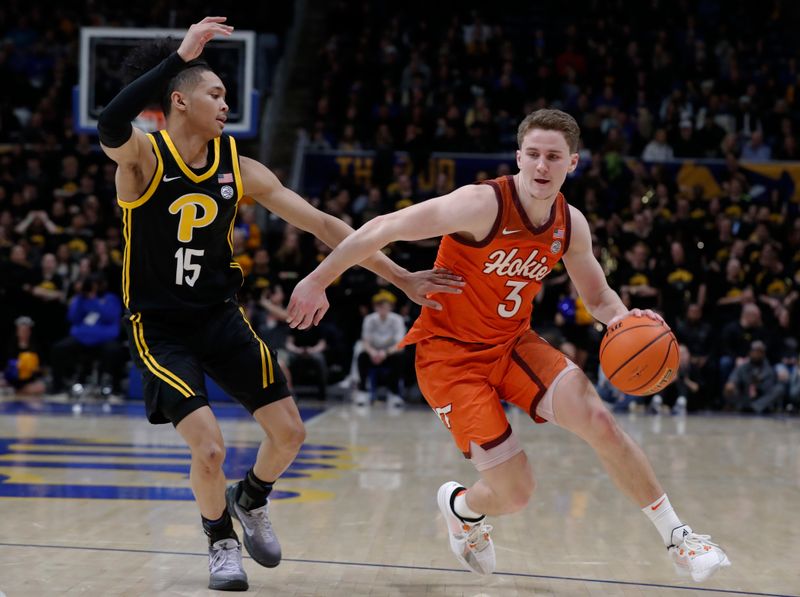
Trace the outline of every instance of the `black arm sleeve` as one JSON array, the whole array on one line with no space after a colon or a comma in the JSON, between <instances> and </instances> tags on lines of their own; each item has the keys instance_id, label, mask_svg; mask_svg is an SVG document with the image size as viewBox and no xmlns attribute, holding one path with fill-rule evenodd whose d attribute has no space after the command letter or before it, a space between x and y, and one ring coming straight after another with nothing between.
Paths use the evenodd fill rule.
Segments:
<instances>
[{"instance_id":1,"label":"black arm sleeve","mask_svg":"<svg viewBox=\"0 0 800 597\"><path fill-rule=\"evenodd\" d=\"M116 148L121 146L129 140L132 134L132 127L131 123L147 105L150 99L173 77L180 72L186 64L176 51L152 69L129 84L107 105L98 118L98 132L101 143L107 147Z\"/></svg>"}]
</instances>

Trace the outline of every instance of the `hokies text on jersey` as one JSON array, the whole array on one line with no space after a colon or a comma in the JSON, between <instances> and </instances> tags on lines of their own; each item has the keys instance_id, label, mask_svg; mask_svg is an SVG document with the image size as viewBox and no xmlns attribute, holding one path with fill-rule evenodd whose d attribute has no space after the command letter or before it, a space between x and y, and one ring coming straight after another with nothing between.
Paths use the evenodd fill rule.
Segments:
<instances>
[{"instance_id":1,"label":"hokies text on jersey","mask_svg":"<svg viewBox=\"0 0 800 597\"><path fill-rule=\"evenodd\" d=\"M494 273L502 277L525 277L531 280L540 281L544 279L552 268L547 264L548 259L547 255L540 256L540 249L533 249L527 258L517 257L520 249L514 248L509 251L500 249L493 252L489 255L489 261L484 263L483 273L488 274Z\"/></svg>"}]
</instances>

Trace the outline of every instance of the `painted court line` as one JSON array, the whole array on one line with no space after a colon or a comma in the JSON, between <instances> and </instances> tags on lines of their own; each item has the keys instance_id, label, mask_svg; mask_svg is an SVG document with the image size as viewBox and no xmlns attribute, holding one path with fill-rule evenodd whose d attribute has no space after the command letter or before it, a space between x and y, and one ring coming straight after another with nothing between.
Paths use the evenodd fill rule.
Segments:
<instances>
[{"instance_id":1,"label":"painted court line","mask_svg":"<svg viewBox=\"0 0 800 597\"><path fill-rule=\"evenodd\" d=\"M734 590L640 582L547 575L527 573L503 572L495 572L494 575L499 576L568 581L665 589L671 589L720 594L752 596L757 597L800 597L800 595L754 592ZM109 548L31 544L0 542L0 546L27 548L50 549L64 549L90 551L111 552L207 557L207 553L121 548ZM283 558L283 562L379 568L436 572L447 572L471 574L467 571L461 569L389 564L303 559Z\"/></svg>"}]
</instances>

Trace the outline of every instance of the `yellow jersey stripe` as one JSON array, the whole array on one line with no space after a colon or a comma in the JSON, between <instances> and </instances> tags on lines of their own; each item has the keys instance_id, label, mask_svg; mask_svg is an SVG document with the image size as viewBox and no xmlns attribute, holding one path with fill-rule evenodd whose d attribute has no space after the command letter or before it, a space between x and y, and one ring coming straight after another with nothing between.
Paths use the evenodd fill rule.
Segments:
<instances>
[{"instance_id":1,"label":"yellow jersey stripe","mask_svg":"<svg viewBox=\"0 0 800 597\"><path fill-rule=\"evenodd\" d=\"M236 218L238 213L238 202L235 207L234 213L230 224L228 233L227 238L231 253L231 265L232 267L234 262L238 268L239 266L238 262L235 262L233 239L233 232L235 225Z\"/></svg>"},{"instance_id":2,"label":"yellow jersey stripe","mask_svg":"<svg viewBox=\"0 0 800 597\"><path fill-rule=\"evenodd\" d=\"M161 181L164 169L163 160L155 139L152 134L148 134L147 136L153 147L157 160L156 170L152 179L148 187L142 196L134 201L130 202L125 202L117 198L118 204L125 209L133 209L142 205L152 196Z\"/></svg>"},{"instance_id":3,"label":"yellow jersey stripe","mask_svg":"<svg viewBox=\"0 0 800 597\"><path fill-rule=\"evenodd\" d=\"M232 261L235 262L233 239L233 231L235 226L236 218L238 214L238 204L242 197L242 184L239 166L239 160L235 141L233 137L229 137L230 141L231 160L233 165L234 174L234 179L237 191L237 199L234 214L229 228L228 237L228 241L230 248ZM236 267L241 268L237 262ZM231 267L235 266L231 263Z\"/></svg>"},{"instance_id":4,"label":"yellow jersey stripe","mask_svg":"<svg viewBox=\"0 0 800 597\"><path fill-rule=\"evenodd\" d=\"M185 397L190 397L195 394L188 385L176 375L158 363L150 352L145 340L140 314L136 314L131 317L134 332L133 334L139 356L148 368L155 376L169 384L178 391Z\"/></svg>"},{"instance_id":5,"label":"yellow jersey stripe","mask_svg":"<svg viewBox=\"0 0 800 597\"><path fill-rule=\"evenodd\" d=\"M229 136L230 140L231 159L233 166L234 176L237 192L237 204L242 198L244 193L243 190L243 183L240 170L238 151L236 145L235 139Z\"/></svg>"},{"instance_id":6,"label":"yellow jersey stripe","mask_svg":"<svg viewBox=\"0 0 800 597\"><path fill-rule=\"evenodd\" d=\"M259 336L257 335L247 317L243 308L239 307L241 313L245 322L249 328L251 332L258 342L260 346L262 365L262 387L266 388L270 384L274 383L274 372L271 357L269 350Z\"/></svg>"},{"instance_id":7,"label":"yellow jersey stripe","mask_svg":"<svg viewBox=\"0 0 800 597\"><path fill-rule=\"evenodd\" d=\"M216 173L220 160L220 138L218 137L213 140L213 149L214 155L212 165L203 173L199 175L195 174L186 164L178 152L171 138L166 130L161 130L160 133L173 157L181 170L191 181L198 183L206 180Z\"/></svg>"},{"instance_id":8,"label":"yellow jersey stripe","mask_svg":"<svg viewBox=\"0 0 800 597\"><path fill-rule=\"evenodd\" d=\"M129 210L122 210L123 231L124 245L123 262L122 281L123 301L126 308L129 306L130 294L130 245L131 241L130 230L130 217L132 212Z\"/></svg>"},{"instance_id":9,"label":"yellow jersey stripe","mask_svg":"<svg viewBox=\"0 0 800 597\"><path fill-rule=\"evenodd\" d=\"M274 383L274 375L273 364L271 358L271 356L268 350L265 345L265 348L267 356L268 367L269 373L269 382L270 384Z\"/></svg>"},{"instance_id":10,"label":"yellow jersey stripe","mask_svg":"<svg viewBox=\"0 0 800 597\"><path fill-rule=\"evenodd\" d=\"M134 332L134 337L140 357L152 373L170 385L186 397L191 397L194 393L185 382L176 375L158 363L150 352L145 340L143 329L140 319L133 322Z\"/></svg>"}]
</instances>

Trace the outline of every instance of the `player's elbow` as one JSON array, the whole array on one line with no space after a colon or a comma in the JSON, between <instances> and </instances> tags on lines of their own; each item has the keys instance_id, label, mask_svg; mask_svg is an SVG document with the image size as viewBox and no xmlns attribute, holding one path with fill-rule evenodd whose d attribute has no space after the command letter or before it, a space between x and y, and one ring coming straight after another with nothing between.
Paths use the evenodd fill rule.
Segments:
<instances>
[{"instance_id":1,"label":"player's elbow","mask_svg":"<svg viewBox=\"0 0 800 597\"><path fill-rule=\"evenodd\" d=\"M106 147L114 149L122 146L130 139L133 133L133 129L130 122L121 119L107 109L99 114L97 129L100 142Z\"/></svg>"},{"instance_id":2,"label":"player's elbow","mask_svg":"<svg viewBox=\"0 0 800 597\"><path fill-rule=\"evenodd\" d=\"M372 241L382 247L392 242L400 240L412 240L407 238L408 234L404 234L403 227L403 219L399 216L400 212L392 212L392 213L380 215L370 220L362 226L365 235Z\"/></svg>"}]
</instances>

